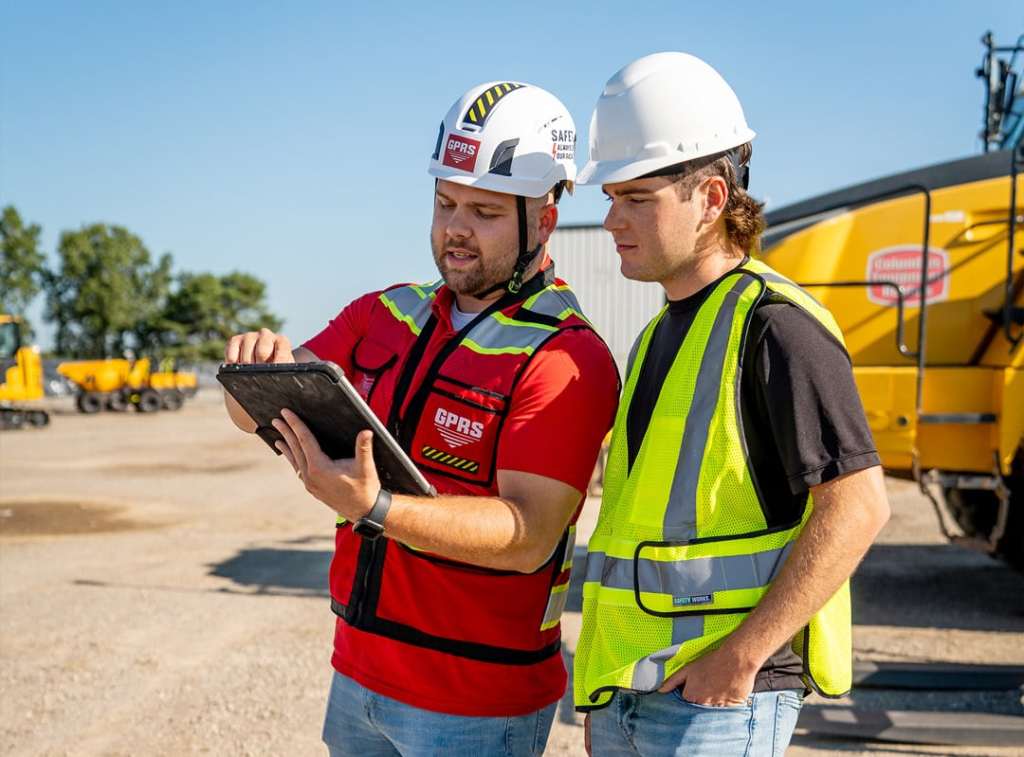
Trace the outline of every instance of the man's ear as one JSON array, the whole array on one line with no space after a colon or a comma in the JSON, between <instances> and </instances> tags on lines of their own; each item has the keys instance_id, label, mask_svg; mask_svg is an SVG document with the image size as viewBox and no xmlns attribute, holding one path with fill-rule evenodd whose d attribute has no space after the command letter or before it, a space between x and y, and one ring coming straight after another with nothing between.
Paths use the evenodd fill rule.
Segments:
<instances>
[{"instance_id":1,"label":"man's ear","mask_svg":"<svg viewBox=\"0 0 1024 757\"><path fill-rule=\"evenodd\" d=\"M539 217L538 234L537 243L542 245L547 243L551 235L557 226L558 216L558 212L557 205L552 201L541 208Z\"/></svg>"},{"instance_id":2,"label":"man's ear","mask_svg":"<svg viewBox=\"0 0 1024 757\"><path fill-rule=\"evenodd\" d=\"M704 199L703 207L702 224L713 225L723 213L729 197L728 184L724 178L716 174L705 179L701 187L701 192Z\"/></svg>"}]
</instances>

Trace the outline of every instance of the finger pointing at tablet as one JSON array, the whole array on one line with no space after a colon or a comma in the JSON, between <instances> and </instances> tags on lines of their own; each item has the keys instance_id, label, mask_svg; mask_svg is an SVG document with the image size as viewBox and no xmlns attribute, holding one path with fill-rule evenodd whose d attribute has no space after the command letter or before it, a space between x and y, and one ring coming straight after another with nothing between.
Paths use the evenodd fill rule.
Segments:
<instances>
[{"instance_id":1,"label":"finger pointing at tablet","mask_svg":"<svg viewBox=\"0 0 1024 757\"><path fill-rule=\"evenodd\" d=\"M225 348L225 363L231 364L238 363L244 364L259 363L291 363L295 362L290 341L286 336L272 332L268 329L264 328L259 330L236 335L230 338Z\"/></svg>"}]
</instances>

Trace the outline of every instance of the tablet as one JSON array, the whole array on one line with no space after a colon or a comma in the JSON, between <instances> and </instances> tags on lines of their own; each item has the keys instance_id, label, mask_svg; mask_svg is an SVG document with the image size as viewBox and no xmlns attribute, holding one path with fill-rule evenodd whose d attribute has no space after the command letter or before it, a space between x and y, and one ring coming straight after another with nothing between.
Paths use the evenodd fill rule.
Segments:
<instances>
[{"instance_id":1,"label":"tablet","mask_svg":"<svg viewBox=\"0 0 1024 757\"><path fill-rule=\"evenodd\" d=\"M373 431L373 453L381 485L391 492L435 497L436 492L346 378L340 368L332 362L307 362L283 364L222 364L216 377L226 390L246 411L257 424L256 433L279 455L275 442L284 440L271 423L286 408L296 413L311 430L326 455L333 459L353 458L356 435L365 428Z\"/></svg>"}]
</instances>

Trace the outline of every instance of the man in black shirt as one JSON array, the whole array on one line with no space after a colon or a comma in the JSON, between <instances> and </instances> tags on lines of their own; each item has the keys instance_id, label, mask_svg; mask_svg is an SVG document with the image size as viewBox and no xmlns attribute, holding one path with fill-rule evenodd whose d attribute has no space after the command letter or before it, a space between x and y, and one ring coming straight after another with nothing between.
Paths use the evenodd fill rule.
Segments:
<instances>
[{"instance_id":1,"label":"man in black shirt","mask_svg":"<svg viewBox=\"0 0 1024 757\"><path fill-rule=\"evenodd\" d=\"M625 277L661 283L670 302L634 346L610 455L602 512L588 551L583 628L575 662L576 707L588 712L587 734L596 754L742 754L773 750L789 742L806 686L837 696L849 688L849 608L845 582L889 516L879 461L853 381L850 362L833 317L807 293L751 257L764 225L760 206L744 191L753 135L732 90L708 64L680 52L642 57L611 78L591 120L591 160L580 174L580 184L600 184L611 204L603 226L613 235ZM633 588L637 607L625 608L621 589ZM679 448L674 470L667 470L664 450Z\"/></svg>"},{"instance_id":2,"label":"man in black shirt","mask_svg":"<svg viewBox=\"0 0 1024 757\"><path fill-rule=\"evenodd\" d=\"M767 300L753 311L744 348L739 410L752 469L769 528L799 519L810 488L844 474L880 464L849 367L849 357L841 345L811 317L790 302ZM632 467L666 375L697 312L718 281L689 296L669 302L664 317L657 323L627 416L628 459ZM801 660L787 645L767 661L756 676L753 690L803 689Z\"/></svg>"}]
</instances>

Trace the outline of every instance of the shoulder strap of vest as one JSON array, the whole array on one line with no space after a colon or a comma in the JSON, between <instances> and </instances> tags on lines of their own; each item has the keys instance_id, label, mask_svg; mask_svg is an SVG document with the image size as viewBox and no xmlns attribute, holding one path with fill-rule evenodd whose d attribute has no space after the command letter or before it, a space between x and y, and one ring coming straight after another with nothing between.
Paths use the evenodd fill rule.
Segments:
<instances>
[{"instance_id":1,"label":"shoulder strap of vest","mask_svg":"<svg viewBox=\"0 0 1024 757\"><path fill-rule=\"evenodd\" d=\"M583 313L577 298L569 285L563 282L553 281L543 289L525 300L518 312L530 318L544 317L553 323L559 323L575 316L590 325Z\"/></svg>"},{"instance_id":2,"label":"shoulder strap of vest","mask_svg":"<svg viewBox=\"0 0 1024 757\"><path fill-rule=\"evenodd\" d=\"M432 304L443 281L438 280L427 284L409 284L388 289L380 293L378 299L397 320L406 324L413 333L418 336L421 332L430 316Z\"/></svg>"},{"instance_id":3,"label":"shoulder strap of vest","mask_svg":"<svg viewBox=\"0 0 1024 757\"><path fill-rule=\"evenodd\" d=\"M762 262L751 258L741 267L763 280L768 288L773 294L781 296L792 303L798 306L810 315L834 337L845 348L842 332L832 313L805 289Z\"/></svg>"}]
</instances>

